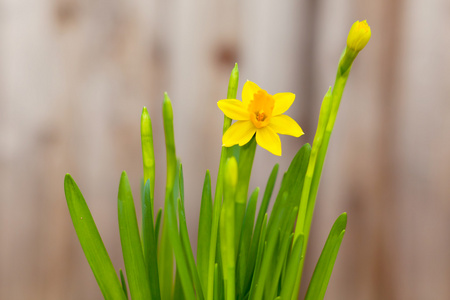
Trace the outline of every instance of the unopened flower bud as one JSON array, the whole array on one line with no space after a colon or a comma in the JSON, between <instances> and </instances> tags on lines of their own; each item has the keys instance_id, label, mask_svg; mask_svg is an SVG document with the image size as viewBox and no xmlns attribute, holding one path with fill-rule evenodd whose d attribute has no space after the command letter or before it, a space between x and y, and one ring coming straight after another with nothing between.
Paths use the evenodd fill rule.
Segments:
<instances>
[{"instance_id":1,"label":"unopened flower bud","mask_svg":"<svg viewBox=\"0 0 450 300\"><path fill-rule=\"evenodd\" d=\"M360 22L361 21L356 21L352 26L349 33L347 40L347 47L353 50L358 52L362 50L366 45L370 39L371 35L371 31L370 27L367 23L365 19L364 21Z\"/></svg>"}]
</instances>

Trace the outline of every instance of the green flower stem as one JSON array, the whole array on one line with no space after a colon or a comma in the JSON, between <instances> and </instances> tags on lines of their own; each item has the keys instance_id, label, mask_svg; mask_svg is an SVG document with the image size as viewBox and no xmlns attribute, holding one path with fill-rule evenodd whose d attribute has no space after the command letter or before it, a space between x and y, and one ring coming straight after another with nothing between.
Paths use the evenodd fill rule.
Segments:
<instances>
[{"instance_id":1,"label":"green flower stem","mask_svg":"<svg viewBox=\"0 0 450 300\"><path fill-rule=\"evenodd\" d=\"M220 220L220 238L221 254L223 266L223 274L225 285L225 299L230 300L235 300L235 265L236 261L235 254L235 230L234 226L235 214L235 195L238 178L238 166L235 158L232 157L227 160L225 167L224 186L224 199L221 211Z\"/></svg>"},{"instance_id":2,"label":"green flower stem","mask_svg":"<svg viewBox=\"0 0 450 300\"><path fill-rule=\"evenodd\" d=\"M329 142L334 126L343 93L351 68L351 66L358 53L350 49L346 48L340 59L335 82L331 94L329 90L323 100L319 118L318 126L313 144L310 162L309 162L300 204L300 208L295 233L294 239L297 239L301 234L304 235L304 239L302 255L304 256L306 252L314 209L323 166L327 151ZM304 262L302 258L297 274L296 279L297 285L292 296L292 300L297 299L300 286Z\"/></svg>"},{"instance_id":3,"label":"green flower stem","mask_svg":"<svg viewBox=\"0 0 450 300\"><path fill-rule=\"evenodd\" d=\"M352 64L359 52L346 47L340 59L336 78L343 76L347 73L347 77Z\"/></svg>"},{"instance_id":4,"label":"green flower stem","mask_svg":"<svg viewBox=\"0 0 450 300\"><path fill-rule=\"evenodd\" d=\"M228 155L226 147L222 146L222 148L219 166L218 175L216 186L214 201L210 246L208 270L208 283L206 293L208 300L212 300L214 295L214 269L216 261L216 248L220 214L223 191L223 169ZM230 77L227 96L228 99L234 99L236 98L239 79L238 65L236 64L232 71ZM231 125L231 119L225 116L224 117L223 134Z\"/></svg>"},{"instance_id":5,"label":"green flower stem","mask_svg":"<svg viewBox=\"0 0 450 300\"><path fill-rule=\"evenodd\" d=\"M318 152L322 143L323 137L327 124L331 110L331 101L332 99L331 86L328 91L323 100L319 117L318 125L314 139L310 159L308 165L307 171L305 176L305 180L300 202L300 209L298 213L298 219L295 232L295 238L297 238L300 234L304 232L304 228L307 208L310 191L311 186L314 173Z\"/></svg>"},{"instance_id":6,"label":"green flower stem","mask_svg":"<svg viewBox=\"0 0 450 300\"><path fill-rule=\"evenodd\" d=\"M316 163L314 170L314 175L312 180L311 191L309 196L305 222L304 229L305 227L305 239L304 248L306 248L308 241L309 235L316 199L321 176L322 171L330 139L334 126L340 103L348 77L350 71L350 67L344 74L340 74L336 79L332 94L332 106L330 116L324 134L322 144L319 151Z\"/></svg>"}]
</instances>

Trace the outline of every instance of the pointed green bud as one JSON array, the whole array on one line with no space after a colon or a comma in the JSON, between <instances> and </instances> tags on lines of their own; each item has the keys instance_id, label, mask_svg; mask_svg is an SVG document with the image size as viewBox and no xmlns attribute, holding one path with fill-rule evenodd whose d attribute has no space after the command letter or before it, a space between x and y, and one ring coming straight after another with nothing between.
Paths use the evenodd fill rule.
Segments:
<instances>
[{"instance_id":1,"label":"pointed green bud","mask_svg":"<svg viewBox=\"0 0 450 300\"><path fill-rule=\"evenodd\" d=\"M144 183L150 180L150 187L151 199L153 199L155 182L155 161L153 141L152 128L152 122L146 107L144 107L142 111L141 120L141 139L142 153L143 163L144 179Z\"/></svg>"}]
</instances>

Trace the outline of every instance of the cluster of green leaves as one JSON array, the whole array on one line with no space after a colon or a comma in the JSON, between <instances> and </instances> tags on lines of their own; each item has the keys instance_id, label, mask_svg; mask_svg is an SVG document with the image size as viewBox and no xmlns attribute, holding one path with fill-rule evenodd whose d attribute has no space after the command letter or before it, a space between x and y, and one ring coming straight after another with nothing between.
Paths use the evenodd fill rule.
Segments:
<instances>
[{"instance_id":1,"label":"cluster of green leaves","mask_svg":"<svg viewBox=\"0 0 450 300\"><path fill-rule=\"evenodd\" d=\"M255 189L248 198L249 183L256 146L254 137L248 144L241 147L222 148L214 198L212 194L210 173L206 170L201 201L196 259L192 250L186 223L183 172L182 166L176 155L174 136L172 104L166 93L163 104L163 114L167 163L167 173L164 208L154 212L155 164L151 119L145 107L141 119L141 132L144 178L141 193L142 217L139 229L133 198L127 174L123 172L119 183L118 202L119 229L126 274L126 278L120 269L118 277L102 241L83 195L70 175L66 175L64 187L69 210L81 245L105 299L128 299L128 289L132 299L227 299L297 299L318 187L327 149L342 95L354 57L350 60L344 53L339 65L334 88L328 91L322 104L317 130L312 147L307 143L297 152L288 169L282 176L280 189L274 198L273 209L269 217L268 210L274 189L279 167L275 165L268 179L258 212L257 205L260 189ZM311 279L305 298L309 300L323 299L346 227L347 217L345 213L337 218L330 232ZM239 75L237 64L231 74L227 98L236 99ZM231 120L225 116L223 131L227 130L231 124Z\"/></svg>"}]
</instances>

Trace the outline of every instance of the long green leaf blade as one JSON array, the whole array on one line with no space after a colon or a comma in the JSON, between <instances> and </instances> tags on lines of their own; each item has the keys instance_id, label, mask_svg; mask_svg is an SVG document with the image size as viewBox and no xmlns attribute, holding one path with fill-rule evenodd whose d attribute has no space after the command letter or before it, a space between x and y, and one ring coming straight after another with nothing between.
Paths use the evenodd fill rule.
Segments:
<instances>
[{"instance_id":1,"label":"long green leaf blade","mask_svg":"<svg viewBox=\"0 0 450 300\"><path fill-rule=\"evenodd\" d=\"M238 296L241 295L241 297L245 293L244 289L247 267L248 267L249 253L253 230L256 210L257 200L259 192L259 188L256 188L253 192L248 203L247 209L245 214L243 226L240 239L239 250L237 256L237 267L236 278L238 290L237 289Z\"/></svg>"},{"instance_id":2,"label":"long green leaf blade","mask_svg":"<svg viewBox=\"0 0 450 300\"><path fill-rule=\"evenodd\" d=\"M118 299L125 300L125 296L119 280L113 266L88 207L82 194L72 177L67 173L64 182L64 188L67 203L74 227L85 255L105 299L110 300L114 300Z\"/></svg>"},{"instance_id":3,"label":"long green leaf blade","mask_svg":"<svg viewBox=\"0 0 450 300\"><path fill-rule=\"evenodd\" d=\"M304 177L308 163L311 147L306 143L298 152L292 161L284 177L268 223L266 237L267 244L264 256L261 263L261 272L259 272L256 288L254 292L254 299L261 299L263 295L263 287L272 274L270 273L274 261L275 251L280 231L283 232L291 219L292 211L299 206L300 196L298 192L303 185Z\"/></svg>"},{"instance_id":4,"label":"long green leaf blade","mask_svg":"<svg viewBox=\"0 0 450 300\"><path fill-rule=\"evenodd\" d=\"M288 251L292 243L293 238L294 234L292 231L297 215L297 206L292 211L286 226L280 230L280 241L273 260L271 270L272 270L270 279L268 279L265 285L266 287L266 295L270 298L275 298L276 296L278 285L281 277L282 271Z\"/></svg>"},{"instance_id":5,"label":"long green leaf blade","mask_svg":"<svg viewBox=\"0 0 450 300\"><path fill-rule=\"evenodd\" d=\"M142 227L147 228L146 232L148 236L144 236L143 240L144 244L144 259L146 263L147 272L149 280L150 290L152 296L152 300L156 300L161 299L160 290L159 275L157 257L157 241L155 236L155 232L153 224L153 214L148 214L147 218L143 219L143 223ZM150 180L147 180L144 189L144 203L149 203L150 197L151 197L150 190Z\"/></svg>"},{"instance_id":6,"label":"long green leaf blade","mask_svg":"<svg viewBox=\"0 0 450 300\"><path fill-rule=\"evenodd\" d=\"M210 174L207 169L204 181L201 204L199 220L198 236L197 253L197 267L201 282L203 291L206 291L208 279L208 269L209 253L211 236L212 216L212 205L211 182Z\"/></svg>"},{"instance_id":7,"label":"long green leaf blade","mask_svg":"<svg viewBox=\"0 0 450 300\"><path fill-rule=\"evenodd\" d=\"M184 295L182 286L181 285L180 277L177 269L175 272L176 275L175 278L174 290L172 299L180 300L184 300L186 299Z\"/></svg>"},{"instance_id":8,"label":"long green leaf blade","mask_svg":"<svg viewBox=\"0 0 450 300\"><path fill-rule=\"evenodd\" d=\"M160 228L162 216L162 208L160 208L156 216L155 229L155 239L158 244L159 238Z\"/></svg>"},{"instance_id":9,"label":"long green leaf blade","mask_svg":"<svg viewBox=\"0 0 450 300\"><path fill-rule=\"evenodd\" d=\"M301 267L301 263L303 254L302 252L303 248L304 238L303 234L300 234L294 242L293 248L288 260L286 274L284 282L282 282L281 299L290 299L292 294L293 294L297 283L296 276L299 268Z\"/></svg>"},{"instance_id":10,"label":"long green leaf blade","mask_svg":"<svg viewBox=\"0 0 450 300\"><path fill-rule=\"evenodd\" d=\"M132 299L150 299L150 292L148 278L145 268L145 263L143 255L136 215L131 189L126 172L124 170L120 180L118 196L118 209L119 229L125 268L129 285L130 293Z\"/></svg>"},{"instance_id":11,"label":"long green leaf blade","mask_svg":"<svg viewBox=\"0 0 450 300\"><path fill-rule=\"evenodd\" d=\"M258 214L253 236L250 247L247 266L247 270L245 280L244 287L249 287L251 283L253 271L255 265L258 248L260 241L260 237L261 229L270 201L276 181L279 165L276 163L272 170L266 185L263 198Z\"/></svg>"},{"instance_id":12,"label":"long green leaf blade","mask_svg":"<svg viewBox=\"0 0 450 300\"><path fill-rule=\"evenodd\" d=\"M182 178L178 171L179 170L176 155L173 122L173 111L171 101L166 93L163 104L163 110L164 128L166 144L167 170L165 205L163 229L163 237L169 241L176 259L177 271L184 294L186 299L195 299L194 285L189 273L189 268L178 229L177 214L177 206L176 202L178 198L179 192L180 177ZM165 272L172 272L172 267ZM170 299L163 295L162 299Z\"/></svg>"},{"instance_id":13,"label":"long green leaf blade","mask_svg":"<svg viewBox=\"0 0 450 300\"><path fill-rule=\"evenodd\" d=\"M127 299L128 300L128 293L127 288L126 281L124 277L122 269L119 269L120 279L123 290L125 295Z\"/></svg>"},{"instance_id":14,"label":"long green leaf blade","mask_svg":"<svg viewBox=\"0 0 450 300\"><path fill-rule=\"evenodd\" d=\"M197 299L203 300L204 298L203 292L194 258L192 248L190 242L186 221L185 210L183 202L179 198L178 205L179 223L180 231L180 235L184 252L185 257L188 265L191 276L191 280L193 282L197 297Z\"/></svg>"},{"instance_id":15,"label":"long green leaf blade","mask_svg":"<svg viewBox=\"0 0 450 300\"><path fill-rule=\"evenodd\" d=\"M324 298L334 265L345 231L347 222L347 214L343 213L336 220L330 232L319 259L311 279L309 287L306 295L305 300L321 300Z\"/></svg>"},{"instance_id":16,"label":"long green leaf blade","mask_svg":"<svg viewBox=\"0 0 450 300\"><path fill-rule=\"evenodd\" d=\"M267 244L265 241L266 240L267 220L267 214L265 214L262 225L261 230L260 239L256 258L255 267L252 278L251 285L249 289L249 294L248 299L256 300L262 298L256 298L255 295L257 289L258 291L258 283L261 266L261 264L264 254L265 256L265 251Z\"/></svg>"},{"instance_id":17,"label":"long green leaf blade","mask_svg":"<svg viewBox=\"0 0 450 300\"><path fill-rule=\"evenodd\" d=\"M250 180L254 157L256 148L256 139L254 136L250 141L250 142L240 148L238 174L239 181L238 181L236 189L235 202L235 251L237 252L239 245L239 239L240 239L243 221L247 204L248 193L248 189Z\"/></svg>"}]
</instances>

